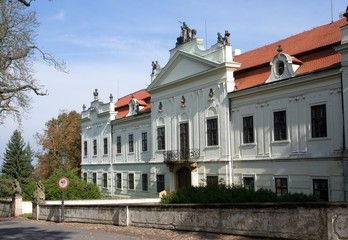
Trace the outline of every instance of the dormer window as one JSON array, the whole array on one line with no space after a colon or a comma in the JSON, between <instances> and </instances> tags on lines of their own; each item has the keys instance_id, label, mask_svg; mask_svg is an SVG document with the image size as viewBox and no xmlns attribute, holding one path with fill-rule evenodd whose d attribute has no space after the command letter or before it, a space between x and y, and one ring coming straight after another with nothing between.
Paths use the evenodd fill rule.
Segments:
<instances>
[{"instance_id":1,"label":"dormer window","mask_svg":"<svg viewBox=\"0 0 348 240\"><path fill-rule=\"evenodd\" d=\"M282 76L284 72L284 68L285 66L283 61L278 61L276 65L276 72L278 76Z\"/></svg>"}]
</instances>

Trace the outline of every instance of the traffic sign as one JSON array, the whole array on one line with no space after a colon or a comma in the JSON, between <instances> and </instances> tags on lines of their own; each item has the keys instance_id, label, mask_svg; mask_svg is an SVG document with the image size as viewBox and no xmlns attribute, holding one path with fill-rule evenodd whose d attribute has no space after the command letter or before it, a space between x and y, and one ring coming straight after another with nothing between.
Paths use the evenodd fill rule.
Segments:
<instances>
[{"instance_id":1,"label":"traffic sign","mask_svg":"<svg viewBox=\"0 0 348 240\"><path fill-rule=\"evenodd\" d=\"M66 189L69 185L69 179L66 177L63 176L59 178L58 181L58 187L62 190Z\"/></svg>"}]
</instances>

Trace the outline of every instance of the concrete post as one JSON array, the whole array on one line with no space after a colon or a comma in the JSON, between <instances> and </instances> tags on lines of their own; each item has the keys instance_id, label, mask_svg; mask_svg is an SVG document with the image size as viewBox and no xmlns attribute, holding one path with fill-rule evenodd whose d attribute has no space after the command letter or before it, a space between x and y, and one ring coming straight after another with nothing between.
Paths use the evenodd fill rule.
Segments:
<instances>
[{"instance_id":1,"label":"concrete post","mask_svg":"<svg viewBox=\"0 0 348 240\"><path fill-rule=\"evenodd\" d=\"M13 200L13 212L14 216L18 216L22 214L22 197L20 196L15 196L17 197L13 197L12 202Z\"/></svg>"}]
</instances>

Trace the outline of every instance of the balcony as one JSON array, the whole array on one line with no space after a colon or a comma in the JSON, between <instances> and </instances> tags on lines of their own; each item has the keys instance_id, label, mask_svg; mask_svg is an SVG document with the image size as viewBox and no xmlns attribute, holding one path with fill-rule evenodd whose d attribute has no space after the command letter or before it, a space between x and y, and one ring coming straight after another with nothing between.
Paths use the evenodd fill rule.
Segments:
<instances>
[{"instance_id":1,"label":"balcony","mask_svg":"<svg viewBox=\"0 0 348 240\"><path fill-rule=\"evenodd\" d=\"M178 163L195 163L199 157L200 156L200 152L199 149L185 149L183 150L175 150L165 151L163 152L164 158L164 162L168 164L166 165L170 165Z\"/></svg>"}]
</instances>

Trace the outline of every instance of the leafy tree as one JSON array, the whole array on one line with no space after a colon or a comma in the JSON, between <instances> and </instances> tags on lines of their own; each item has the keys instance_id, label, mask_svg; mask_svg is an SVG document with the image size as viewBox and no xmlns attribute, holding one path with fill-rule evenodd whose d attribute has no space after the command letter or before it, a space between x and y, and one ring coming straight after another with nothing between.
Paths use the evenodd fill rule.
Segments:
<instances>
[{"instance_id":1,"label":"leafy tree","mask_svg":"<svg viewBox=\"0 0 348 240\"><path fill-rule=\"evenodd\" d=\"M42 150L38 154L38 164L36 168L35 175L40 179L47 179L56 169L60 169L61 165L61 159L60 154L64 151L67 155L66 169L73 169L75 168L80 169L81 157L81 139L80 135L81 123L81 115L75 111L68 112L64 111L57 118L53 118L45 124L46 128L43 134L36 133L35 136L38 144L42 146Z\"/></svg>"},{"instance_id":2,"label":"leafy tree","mask_svg":"<svg viewBox=\"0 0 348 240\"><path fill-rule=\"evenodd\" d=\"M30 147L29 144L25 144L24 139L23 139L20 131L15 130L10 140L7 145L7 149L6 147L3 161L4 160L1 170L3 174L10 176L18 180L22 189L30 180L33 175L33 167L31 163L33 156L33 152Z\"/></svg>"},{"instance_id":3,"label":"leafy tree","mask_svg":"<svg viewBox=\"0 0 348 240\"><path fill-rule=\"evenodd\" d=\"M35 11L28 10L24 3L26 2L30 4L31 1L24 1L0 0L0 125L7 115L14 115L19 121L23 113L30 111L31 94L34 93L37 95L46 95L46 92L42 91L43 88L33 76L33 64L36 56L41 56L48 64L52 65L59 70L65 71L65 66L64 62L55 60L55 58L38 47L35 42L36 38L36 32L39 25L37 20Z\"/></svg>"},{"instance_id":4,"label":"leafy tree","mask_svg":"<svg viewBox=\"0 0 348 240\"><path fill-rule=\"evenodd\" d=\"M13 197L13 196L15 192L15 183L13 177L6 175L0 175L0 198Z\"/></svg>"},{"instance_id":5,"label":"leafy tree","mask_svg":"<svg viewBox=\"0 0 348 240\"><path fill-rule=\"evenodd\" d=\"M68 200L91 199L101 199L101 194L98 188L95 184L86 182L82 180L77 175L78 169L70 170L64 172L64 176L66 176L69 180L69 187L64 190L65 199ZM58 187L58 180L62 175L61 170L57 170L47 179L43 181L45 188L45 196L46 200L61 200L61 191Z\"/></svg>"}]
</instances>

